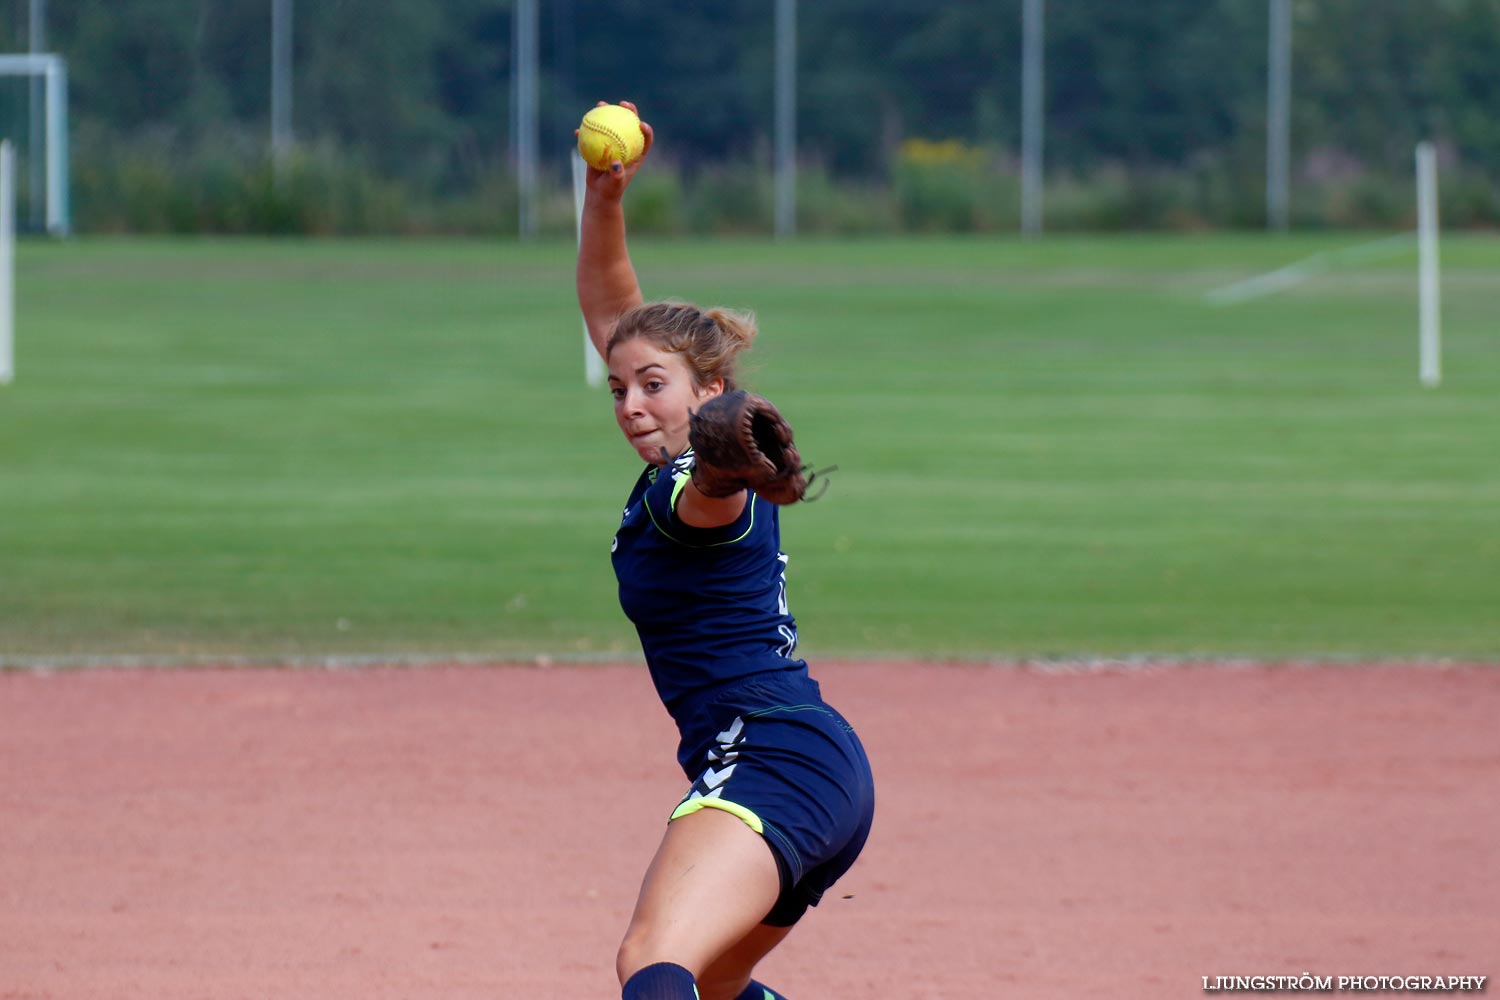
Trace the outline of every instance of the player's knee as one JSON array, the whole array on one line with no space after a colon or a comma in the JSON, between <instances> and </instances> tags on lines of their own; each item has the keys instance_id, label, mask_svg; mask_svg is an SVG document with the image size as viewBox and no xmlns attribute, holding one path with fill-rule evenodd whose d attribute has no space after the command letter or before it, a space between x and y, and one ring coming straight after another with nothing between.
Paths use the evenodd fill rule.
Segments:
<instances>
[{"instance_id":1,"label":"player's knee","mask_svg":"<svg viewBox=\"0 0 1500 1000\"><path fill-rule=\"evenodd\" d=\"M637 952L628 933L626 937L621 943L617 952L616 961L616 970L619 981L622 986L638 969L645 966L638 964L636 957Z\"/></svg>"},{"instance_id":2,"label":"player's knee","mask_svg":"<svg viewBox=\"0 0 1500 1000\"><path fill-rule=\"evenodd\" d=\"M616 969L619 980L622 985L638 970L659 962L668 962L688 966L682 955L669 953L647 925L632 924L621 943L616 955Z\"/></svg>"}]
</instances>

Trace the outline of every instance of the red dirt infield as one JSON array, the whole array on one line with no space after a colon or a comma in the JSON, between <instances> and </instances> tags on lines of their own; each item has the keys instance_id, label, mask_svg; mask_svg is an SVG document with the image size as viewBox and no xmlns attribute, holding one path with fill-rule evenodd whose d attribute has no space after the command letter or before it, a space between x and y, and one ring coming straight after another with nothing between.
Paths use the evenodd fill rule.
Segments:
<instances>
[{"instance_id":1,"label":"red dirt infield","mask_svg":"<svg viewBox=\"0 0 1500 1000\"><path fill-rule=\"evenodd\" d=\"M612 961L644 867L685 784L673 761L674 733L639 666L107 670L0 673L0 999L161 1000L618 997ZM762 967L762 979L797 1000L1202 996L1217 976L1467 976L1500 974L1500 667L1304 666L1033 669L1015 666L813 663L826 695L861 731L874 765L880 803L866 856Z\"/></svg>"}]
</instances>

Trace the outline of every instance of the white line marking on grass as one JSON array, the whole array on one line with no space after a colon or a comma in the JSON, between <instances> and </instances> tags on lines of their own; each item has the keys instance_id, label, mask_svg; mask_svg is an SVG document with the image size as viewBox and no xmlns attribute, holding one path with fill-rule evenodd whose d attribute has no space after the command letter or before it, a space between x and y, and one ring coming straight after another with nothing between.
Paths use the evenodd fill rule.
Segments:
<instances>
[{"instance_id":1,"label":"white line marking on grass","mask_svg":"<svg viewBox=\"0 0 1500 1000\"><path fill-rule=\"evenodd\" d=\"M1293 287L1340 264L1358 263L1398 256L1409 249L1415 241L1414 233L1401 233L1383 239L1340 250L1320 252L1276 270L1211 290L1205 294L1205 300L1212 305L1232 305L1275 294Z\"/></svg>"}]
</instances>

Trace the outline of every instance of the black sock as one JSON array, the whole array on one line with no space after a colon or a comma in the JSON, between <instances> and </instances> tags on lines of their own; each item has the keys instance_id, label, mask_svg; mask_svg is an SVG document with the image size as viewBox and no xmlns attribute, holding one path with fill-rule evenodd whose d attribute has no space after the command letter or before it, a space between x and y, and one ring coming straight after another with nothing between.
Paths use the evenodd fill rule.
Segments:
<instances>
[{"instance_id":1,"label":"black sock","mask_svg":"<svg viewBox=\"0 0 1500 1000\"><path fill-rule=\"evenodd\" d=\"M735 1000L787 1000L781 995L755 981L751 981L747 988Z\"/></svg>"},{"instance_id":2,"label":"black sock","mask_svg":"<svg viewBox=\"0 0 1500 1000\"><path fill-rule=\"evenodd\" d=\"M622 1000L697 1000L698 996L693 975L686 968L670 963L658 963L640 969L623 985Z\"/></svg>"}]
</instances>

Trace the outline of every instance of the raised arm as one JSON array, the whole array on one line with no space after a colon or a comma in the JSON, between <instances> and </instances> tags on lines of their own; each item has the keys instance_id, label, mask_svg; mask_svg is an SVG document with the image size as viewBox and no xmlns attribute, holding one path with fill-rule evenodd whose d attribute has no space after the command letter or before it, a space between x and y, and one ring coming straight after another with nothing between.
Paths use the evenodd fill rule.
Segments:
<instances>
[{"instance_id":1,"label":"raised arm","mask_svg":"<svg viewBox=\"0 0 1500 1000\"><path fill-rule=\"evenodd\" d=\"M616 319L623 313L642 303L643 298L628 251L622 198L627 187L651 148L653 140L652 128L642 121L641 127L645 140L642 155L627 167L616 161L607 172L588 167L576 273L577 297L593 344L602 356ZM635 111L635 105L621 101L623 106Z\"/></svg>"}]
</instances>

